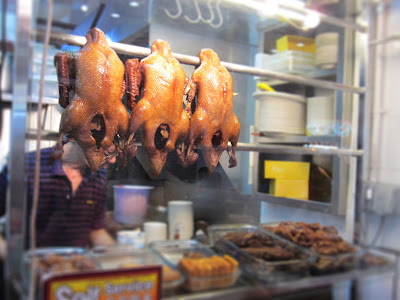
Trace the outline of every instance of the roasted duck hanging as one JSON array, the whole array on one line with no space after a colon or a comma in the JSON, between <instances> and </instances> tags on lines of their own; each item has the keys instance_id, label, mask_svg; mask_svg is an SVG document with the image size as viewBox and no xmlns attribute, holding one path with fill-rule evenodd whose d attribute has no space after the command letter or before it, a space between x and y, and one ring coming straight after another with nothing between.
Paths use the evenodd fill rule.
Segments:
<instances>
[{"instance_id":1,"label":"roasted duck hanging","mask_svg":"<svg viewBox=\"0 0 400 300\"><path fill-rule=\"evenodd\" d=\"M227 150L229 157L229 167L234 167L238 164L235 155L235 151L239 136L240 130L240 124L237 117L233 112L233 83L231 75L221 64L218 56L212 49L202 49L199 54L201 63L197 69L193 73L189 86L188 101L186 106L186 110L190 117L189 142L189 148L186 156L182 161L183 165L191 164L197 161L199 155L194 151L197 147L202 150L206 165L209 172L213 171L217 165L223 151ZM194 100L197 94L197 107ZM231 143L232 147L228 147L228 141Z\"/></svg>"},{"instance_id":2,"label":"roasted duck hanging","mask_svg":"<svg viewBox=\"0 0 400 300\"><path fill-rule=\"evenodd\" d=\"M177 143L183 143L187 136L189 127L189 119L187 114L183 108L183 97L188 81L183 69L177 60L172 56L169 44L166 41L158 40L151 45L151 54L139 62L137 59L130 59L125 63L128 98L127 106L132 110L129 120L129 132L130 136L128 141L129 149L131 149L132 137L139 136L141 141L148 156L151 166L152 175L158 176L165 164L168 153L175 149ZM143 85L142 92L142 98L136 101L141 85Z\"/></svg>"},{"instance_id":3,"label":"roasted duck hanging","mask_svg":"<svg viewBox=\"0 0 400 300\"><path fill-rule=\"evenodd\" d=\"M59 85L59 103L65 110L62 115L59 129L61 136L55 148L61 157L63 144L70 139L75 140L84 151L88 164L92 171L96 171L105 160L104 150L110 147L114 142L120 152L119 145L124 145L123 139L127 132L129 114L121 101L125 91L124 72L124 66L115 52L108 46L104 33L96 28L91 28L86 37L87 42L80 51L73 54L59 53L55 56L54 62L56 67ZM75 94L70 102L69 93L73 89Z\"/></svg>"}]
</instances>

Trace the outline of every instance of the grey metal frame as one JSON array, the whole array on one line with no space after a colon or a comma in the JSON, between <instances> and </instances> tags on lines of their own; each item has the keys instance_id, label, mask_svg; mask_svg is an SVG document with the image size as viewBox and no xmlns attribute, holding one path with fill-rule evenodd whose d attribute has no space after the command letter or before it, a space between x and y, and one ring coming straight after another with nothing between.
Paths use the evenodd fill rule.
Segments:
<instances>
[{"instance_id":1,"label":"grey metal frame","mask_svg":"<svg viewBox=\"0 0 400 300\"><path fill-rule=\"evenodd\" d=\"M13 97L11 115L11 149L9 167L10 165L10 181L7 198L7 224L6 229L7 247L8 255L5 264L5 276L8 284L6 289L7 299L11 292L11 285L15 279L20 273L20 263L24 245L26 214L26 207L25 166L25 145L26 123L28 91L28 78L30 61L31 37L32 1L26 1L20 0L16 2L17 26L17 32L15 45L14 62L14 66Z\"/></svg>"},{"instance_id":2,"label":"grey metal frame","mask_svg":"<svg viewBox=\"0 0 400 300\"><path fill-rule=\"evenodd\" d=\"M14 71L15 76L14 81L12 107L11 141L10 172L10 183L7 200L7 228L8 250L9 255L6 264L6 276L10 281L20 274L20 260L22 253L26 214L25 164L24 158L25 152L26 122L28 96L28 79L30 59L31 39L32 1L26 1L18 0L17 5L17 36L15 48ZM362 94L366 92L365 88L299 76L280 73L232 63L222 62L229 71L273 79L277 79L338 91L345 93ZM284 151L288 153L314 153L343 156L364 156L363 150L353 149L329 149L307 148L303 150L299 147L246 144L239 143L238 150L259 152ZM118 43L109 43L116 52L138 56L147 56L151 51L147 48L134 46ZM51 40L76 45L83 45L87 42L84 37L65 34L52 33ZM181 63L195 65L199 64L199 58L182 54L172 53ZM364 31L362 27L350 25L344 22L343 27ZM36 32L37 37L44 36L44 32Z\"/></svg>"}]
</instances>

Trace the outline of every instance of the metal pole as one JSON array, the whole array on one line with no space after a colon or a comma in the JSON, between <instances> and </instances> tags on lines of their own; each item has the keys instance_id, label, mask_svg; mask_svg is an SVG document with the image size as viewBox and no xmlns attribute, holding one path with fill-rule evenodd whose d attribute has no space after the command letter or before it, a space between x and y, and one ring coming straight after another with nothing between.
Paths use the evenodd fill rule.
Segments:
<instances>
[{"instance_id":1,"label":"metal pole","mask_svg":"<svg viewBox=\"0 0 400 300\"><path fill-rule=\"evenodd\" d=\"M26 205L25 168L25 143L28 85L28 79L30 60L29 50L31 46L31 25L32 3L31 1L20 0L16 2L16 39L14 57L14 78L13 95L11 115L11 130L10 134L11 138L10 169L10 181L7 200L7 227L6 236L7 240L8 254L5 266L5 274L7 281L7 286L6 295L10 297L11 289L11 285L15 279L20 273L20 263L24 245L23 239L24 235L26 218Z\"/></svg>"},{"instance_id":2,"label":"metal pole","mask_svg":"<svg viewBox=\"0 0 400 300\"><path fill-rule=\"evenodd\" d=\"M361 87L356 87L335 82L316 79L308 77L276 72L244 65L226 62L221 62L222 65L232 72L240 73L250 75L257 76L265 78L281 80L289 82L293 82L316 87L328 89L361 94L365 92L365 88ZM109 46L117 52L123 54L140 57L144 57L150 54L150 49L148 48L124 44L120 43L110 42ZM73 35L53 32L51 35L51 41L65 43L80 46L82 46L87 42L85 37ZM175 53L171 53L180 63L192 65L198 65L200 61L199 57ZM44 34L41 30L36 33L41 40L44 36Z\"/></svg>"},{"instance_id":3,"label":"metal pole","mask_svg":"<svg viewBox=\"0 0 400 300\"><path fill-rule=\"evenodd\" d=\"M236 150L241 151L248 151L270 153L278 153L304 155L325 155L348 156L362 156L364 152L362 150L342 149L331 147L312 146L306 147L292 146L270 145L256 144L242 143L238 143Z\"/></svg>"}]
</instances>

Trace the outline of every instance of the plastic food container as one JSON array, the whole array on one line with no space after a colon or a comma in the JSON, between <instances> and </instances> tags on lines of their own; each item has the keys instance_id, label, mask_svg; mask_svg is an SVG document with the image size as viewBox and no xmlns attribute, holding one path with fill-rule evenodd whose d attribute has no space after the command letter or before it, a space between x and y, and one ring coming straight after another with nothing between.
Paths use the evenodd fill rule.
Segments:
<instances>
[{"instance_id":1,"label":"plastic food container","mask_svg":"<svg viewBox=\"0 0 400 300\"><path fill-rule=\"evenodd\" d=\"M252 94L259 103L259 108L256 117L258 120L258 131L268 133L280 133L304 135L306 134L306 100L304 96L280 92L256 92Z\"/></svg>"},{"instance_id":2,"label":"plastic food container","mask_svg":"<svg viewBox=\"0 0 400 300\"><path fill-rule=\"evenodd\" d=\"M232 256L239 261L241 268L248 278L265 283L290 280L308 275L310 266L312 262L315 258L308 252L299 247L265 231L255 225L241 224L226 224L224 225L215 225L208 228L209 235L213 240L214 247L220 252L226 253ZM248 241L252 245L246 244Z\"/></svg>"},{"instance_id":3,"label":"plastic food container","mask_svg":"<svg viewBox=\"0 0 400 300\"><path fill-rule=\"evenodd\" d=\"M96 260L90 255L88 251L82 248L54 247L56 248L39 248L35 251L38 262L37 273L38 278L37 282L41 288L40 282L56 274L81 272L99 269L99 266ZM31 274L31 270L30 266L32 258L32 251L28 251L24 253L21 266L21 274L23 274L23 285L27 291L28 288ZM39 287L38 292L42 291Z\"/></svg>"},{"instance_id":4,"label":"plastic food container","mask_svg":"<svg viewBox=\"0 0 400 300\"><path fill-rule=\"evenodd\" d=\"M162 270L162 289L164 295L175 290L181 286L185 279L183 274L173 266L166 264L161 258L148 248L143 248L139 249L132 246L111 246L107 247L96 247L91 250L91 254L99 264L100 268L106 270L112 269L131 268L153 265L162 265L163 269Z\"/></svg>"},{"instance_id":5,"label":"plastic food container","mask_svg":"<svg viewBox=\"0 0 400 300\"><path fill-rule=\"evenodd\" d=\"M146 215L150 191L154 188L150 186L132 185L114 185L114 217L116 221L122 224L129 225L140 225L144 222Z\"/></svg>"},{"instance_id":6,"label":"plastic food container","mask_svg":"<svg viewBox=\"0 0 400 300\"><path fill-rule=\"evenodd\" d=\"M210 257L217 255L211 248L204 246L193 240L179 240L175 241L166 241L154 242L150 244L151 249L160 256L163 260L172 265L178 267L180 260L188 255L198 255L204 257ZM184 285L185 289L192 292L229 287L235 284L240 274L239 268L236 271L229 274L210 276L194 276L184 272L186 276L186 280Z\"/></svg>"},{"instance_id":7,"label":"plastic food container","mask_svg":"<svg viewBox=\"0 0 400 300\"><path fill-rule=\"evenodd\" d=\"M304 250L309 252L316 257L315 261L311 265L311 274L313 275L326 274L350 270L358 267L360 259L364 252L360 247L353 245L349 243L345 242L346 247L352 251L335 255L327 255L319 253L315 251L310 247L306 247L301 245L295 241L291 240L283 234L270 229L279 225L279 223L266 223L260 225L261 228L268 231L272 234L281 236L283 238L288 241L295 243Z\"/></svg>"}]
</instances>

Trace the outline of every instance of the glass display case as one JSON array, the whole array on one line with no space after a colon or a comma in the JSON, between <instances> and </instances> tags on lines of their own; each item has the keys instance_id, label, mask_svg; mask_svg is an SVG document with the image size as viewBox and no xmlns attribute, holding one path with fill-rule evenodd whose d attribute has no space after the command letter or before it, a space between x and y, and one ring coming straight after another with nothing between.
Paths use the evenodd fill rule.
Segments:
<instances>
[{"instance_id":1,"label":"glass display case","mask_svg":"<svg viewBox=\"0 0 400 300\"><path fill-rule=\"evenodd\" d=\"M173 295L189 299L242 297L257 298L303 292L304 298L312 288L323 288L337 298L365 295L362 277L379 274L393 276L391 295L395 298L397 290L398 245L372 240L373 224L378 226L378 235L387 221L398 215L398 188L394 180L388 188L374 170L382 154L376 148L391 138L378 138L387 120L379 118L379 77L378 46L398 39L377 31L380 24L390 28L384 17L400 13L396 4L364 1L324 0L261 0L241 1L233 0L45 1L3 3L2 41L9 41L14 46L2 49L1 103L2 107L2 153L9 172L5 234L9 245L5 269L8 296L17 289L21 276L20 260L25 250L30 229L29 214L36 206L27 200L28 164L24 154L43 148L59 145L64 133L81 142L84 126L78 122L75 131L69 129L65 111L71 111L73 95L81 93L93 77L89 70L66 64L61 67L61 60L81 57L77 53L97 35L90 29L98 27L104 34L106 43L116 54L127 72L122 71L119 106L113 105L108 112L96 112L97 126L109 132L108 124L119 128L110 140L119 150L115 165L107 166L106 206L108 211L107 230L113 231L113 184L126 184L152 186L145 220L167 222L168 201L187 200L192 201L195 224L194 237L205 238L199 232L201 221L210 225L246 223L262 231L261 225L266 223L295 222L333 226L339 236L357 248L357 260L351 268L330 273L298 276L288 281L255 282L242 275L232 287L198 293L178 292ZM157 39L166 41L176 62L170 76L185 75L174 80L174 88L162 95L166 79L152 82L145 68L146 59L158 48ZM221 82L225 80L224 70L232 77L216 91L196 83L195 75L204 59L201 49L211 49L218 57L212 61L218 68ZM156 96L154 107L148 108L149 122L159 122L153 132L148 125L135 125L147 108L136 109L150 89ZM97 104L104 93L115 88L118 79L113 78L96 87L92 86L87 96ZM365 255L374 251L388 263L371 262ZM174 93L183 100L172 110L172 100L165 102ZM142 228L143 222L134 226L117 224L116 230ZM167 119L182 109L178 125ZM97 152L106 149L104 136L96 144ZM156 152L165 156L157 165L152 160ZM129 69L136 59L143 73ZM212 104L218 92L224 100ZM86 156L93 171L98 165ZM94 128L88 128L89 139L94 138ZM388 198L382 206L377 202L378 197ZM193 123L202 128L196 137ZM34 181L33 188L36 193L41 183ZM179 138L175 128L186 132ZM210 132L217 122L219 127L214 132ZM85 113L76 118L85 121ZM129 152L131 145L136 152Z\"/></svg>"}]
</instances>

